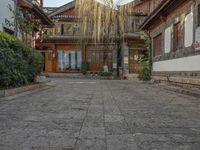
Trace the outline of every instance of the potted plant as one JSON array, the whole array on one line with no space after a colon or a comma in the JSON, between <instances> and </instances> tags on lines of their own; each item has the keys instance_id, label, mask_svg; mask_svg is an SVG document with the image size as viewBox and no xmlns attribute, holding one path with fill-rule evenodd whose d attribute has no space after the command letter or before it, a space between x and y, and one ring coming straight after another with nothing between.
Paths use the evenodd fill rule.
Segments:
<instances>
[{"instance_id":1,"label":"potted plant","mask_svg":"<svg viewBox=\"0 0 200 150\"><path fill-rule=\"evenodd\" d=\"M82 63L81 72L85 75L86 75L88 70L89 70L89 66L88 62L84 61Z\"/></svg>"}]
</instances>

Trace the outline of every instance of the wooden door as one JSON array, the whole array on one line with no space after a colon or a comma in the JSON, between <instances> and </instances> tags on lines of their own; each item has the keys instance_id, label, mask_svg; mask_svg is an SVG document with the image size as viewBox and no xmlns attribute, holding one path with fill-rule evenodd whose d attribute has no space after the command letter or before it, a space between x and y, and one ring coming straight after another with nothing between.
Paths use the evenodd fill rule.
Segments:
<instances>
[{"instance_id":1,"label":"wooden door","mask_svg":"<svg viewBox=\"0 0 200 150\"><path fill-rule=\"evenodd\" d=\"M47 73L51 73L52 71L52 52L45 52L45 72Z\"/></svg>"},{"instance_id":2,"label":"wooden door","mask_svg":"<svg viewBox=\"0 0 200 150\"><path fill-rule=\"evenodd\" d=\"M138 73L140 66L140 64L138 60L139 58L139 51L137 50L130 49L129 52L129 72L132 73Z\"/></svg>"}]
</instances>

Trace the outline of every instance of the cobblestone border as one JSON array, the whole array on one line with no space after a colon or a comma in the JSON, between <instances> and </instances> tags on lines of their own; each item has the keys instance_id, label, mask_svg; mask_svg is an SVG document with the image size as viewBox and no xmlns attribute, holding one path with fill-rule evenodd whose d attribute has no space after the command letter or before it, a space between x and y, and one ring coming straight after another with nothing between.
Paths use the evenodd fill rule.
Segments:
<instances>
[{"instance_id":1,"label":"cobblestone border","mask_svg":"<svg viewBox=\"0 0 200 150\"><path fill-rule=\"evenodd\" d=\"M46 82L42 83L35 83L31 85L24 86L22 87L16 88L5 90L0 90L0 98L11 96L22 93L33 90L44 87L45 85L46 87Z\"/></svg>"}]
</instances>

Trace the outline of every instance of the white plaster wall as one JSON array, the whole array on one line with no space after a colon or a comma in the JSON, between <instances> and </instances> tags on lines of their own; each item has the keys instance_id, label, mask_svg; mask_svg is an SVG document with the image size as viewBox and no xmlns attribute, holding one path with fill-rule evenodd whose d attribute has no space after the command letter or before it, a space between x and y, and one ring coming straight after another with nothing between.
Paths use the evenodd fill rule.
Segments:
<instances>
[{"instance_id":1,"label":"white plaster wall","mask_svg":"<svg viewBox=\"0 0 200 150\"><path fill-rule=\"evenodd\" d=\"M200 71L200 55L196 55L198 56L185 57L177 59L168 60L164 61L156 62L153 63L153 71L159 71L157 72L168 71Z\"/></svg>"},{"instance_id":2,"label":"white plaster wall","mask_svg":"<svg viewBox=\"0 0 200 150\"><path fill-rule=\"evenodd\" d=\"M194 23L193 14L192 12L186 16L185 19L185 31L184 34L185 32L184 38L185 36L184 40L184 43L185 47L189 47L193 44L193 40L194 26L193 27Z\"/></svg>"},{"instance_id":3,"label":"white plaster wall","mask_svg":"<svg viewBox=\"0 0 200 150\"><path fill-rule=\"evenodd\" d=\"M10 0L0 0L0 31L3 31L3 27L5 23L5 19L7 19L11 21L12 22L14 22L14 19L11 17L13 17L13 13L10 11L8 7L10 3L11 8L12 6L14 10L14 1ZM13 29L12 27L11 29Z\"/></svg>"},{"instance_id":4,"label":"white plaster wall","mask_svg":"<svg viewBox=\"0 0 200 150\"><path fill-rule=\"evenodd\" d=\"M171 50L171 27L167 27L169 28L165 29L165 37L164 41L165 53L169 53Z\"/></svg>"}]
</instances>

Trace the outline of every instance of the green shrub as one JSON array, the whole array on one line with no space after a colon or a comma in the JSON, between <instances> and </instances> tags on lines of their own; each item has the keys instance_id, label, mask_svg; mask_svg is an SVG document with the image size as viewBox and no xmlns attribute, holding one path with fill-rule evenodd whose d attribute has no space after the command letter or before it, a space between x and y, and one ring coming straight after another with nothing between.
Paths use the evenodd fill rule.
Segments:
<instances>
[{"instance_id":1,"label":"green shrub","mask_svg":"<svg viewBox=\"0 0 200 150\"><path fill-rule=\"evenodd\" d=\"M35 50L32 50L26 47L22 42L18 40L14 37L1 32L0 33L0 87L1 89L5 89L22 86L34 81L35 78L41 71L43 59L41 54Z\"/></svg>"},{"instance_id":2,"label":"green shrub","mask_svg":"<svg viewBox=\"0 0 200 150\"><path fill-rule=\"evenodd\" d=\"M44 59L43 55L39 52L37 51L33 51L34 64L34 68L36 69L35 73L36 71L36 74L40 74L42 71L43 66L44 68Z\"/></svg>"},{"instance_id":3,"label":"green shrub","mask_svg":"<svg viewBox=\"0 0 200 150\"><path fill-rule=\"evenodd\" d=\"M88 62L84 61L82 63L81 72L84 74L86 74L89 69L89 65Z\"/></svg>"},{"instance_id":4,"label":"green shrub","mask_svg":"<svg viewBox=\"0 0 200 150\"><path fill-rule=\"evenodd\" d=\"M140 70L139 69L139 74L138 78L141 80L145 81L149 81L151 78L150 70L148 64L143 64Z\"/></svg>"}]
</instances>

